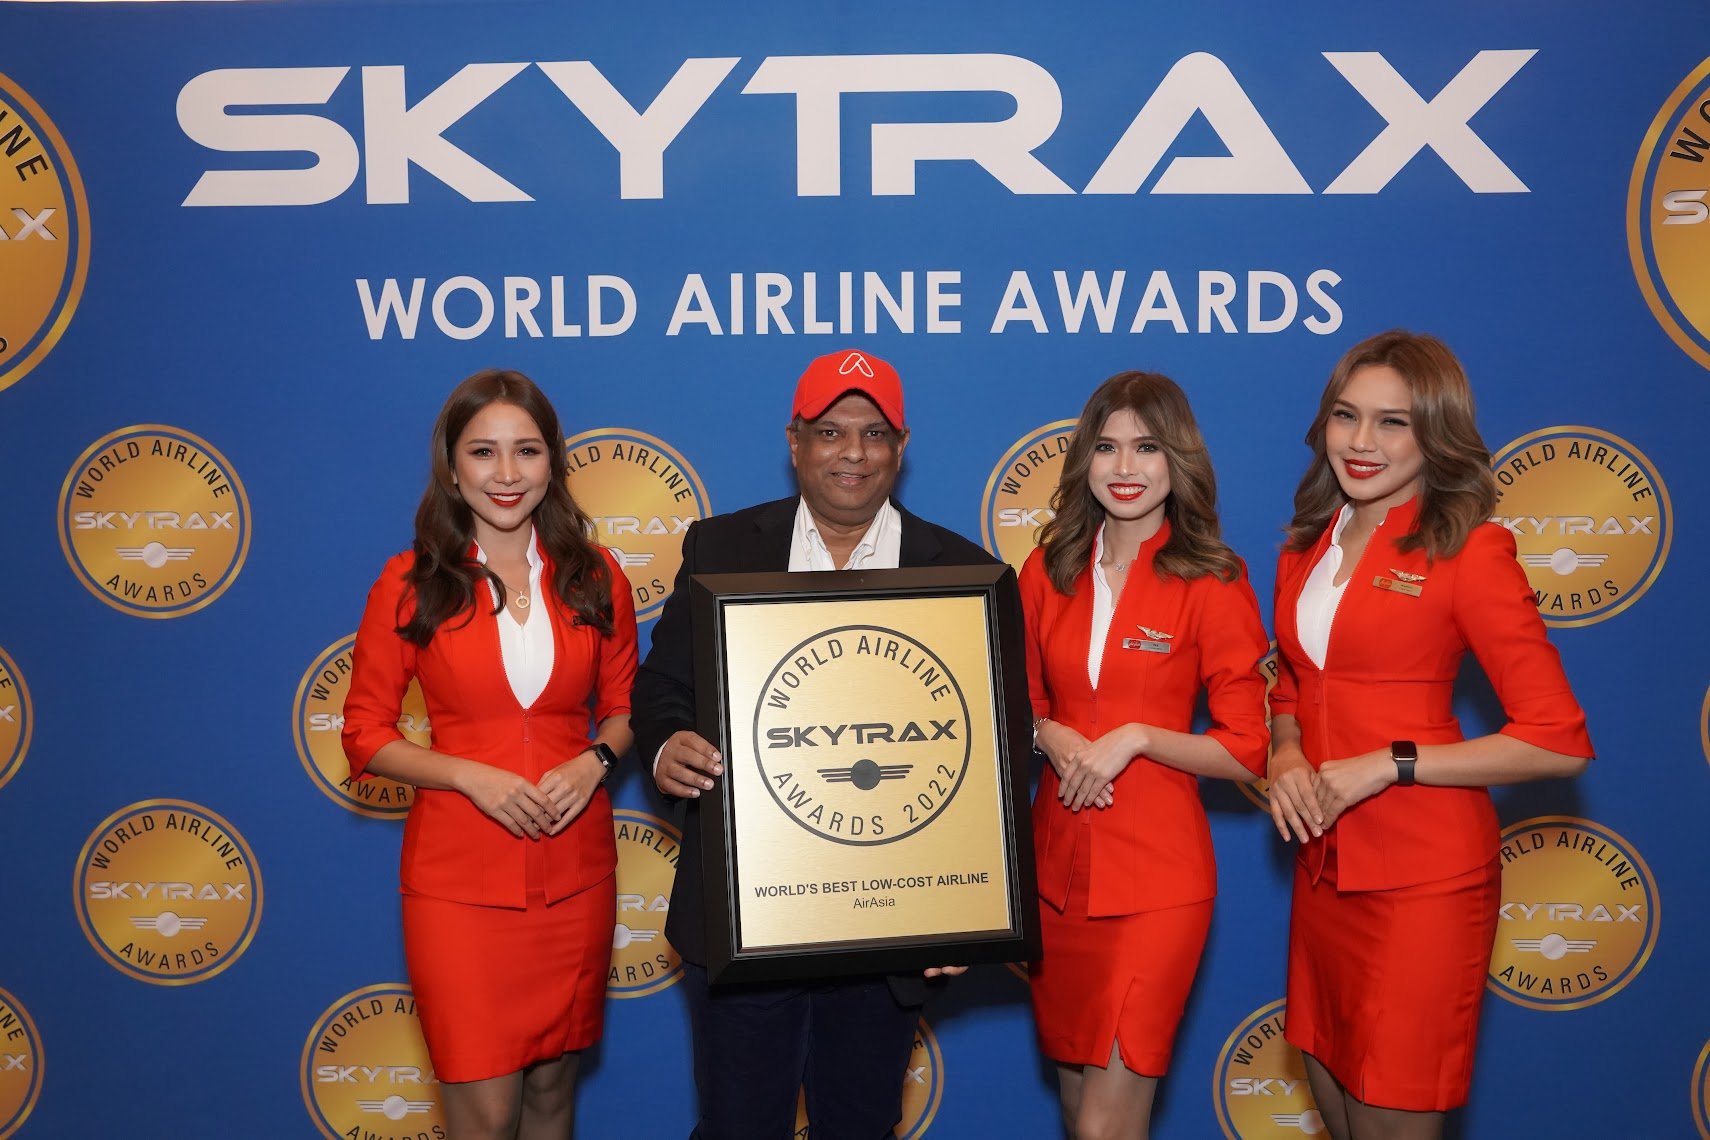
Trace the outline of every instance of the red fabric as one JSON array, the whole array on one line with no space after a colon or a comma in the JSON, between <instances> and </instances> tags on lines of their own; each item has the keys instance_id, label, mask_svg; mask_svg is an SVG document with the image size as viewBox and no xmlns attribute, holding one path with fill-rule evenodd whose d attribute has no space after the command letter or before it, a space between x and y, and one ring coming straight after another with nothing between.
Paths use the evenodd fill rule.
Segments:
<instances>
[{"instance_id":1,"label":"red fabric","mask_svg":"<svg viewBox=\"0 0 1710 1140\"><path fill-rule=\"evenodd\" d=\"M1549 643L1510 533L1495 524L1478 525L1459 554L1429 564L1421 550L1403 554L1395 546L1416 523L1416 500L1392 509L1351 574L1332 627L1324 671L1314 666L1301 647L1295 618L1300 591L1330 541L1329 529L1310 550L1281 554L1275 603L1279 672L1270 700L1273 715L1294 715L1300 724L1304 754L1313 766L1383 748L1399 738L1425 745L1456 742L1465 738L1451 710L1454 682L1466 651L1475 653L1509 719L1501 732L1564 756L1592 756L1583 712L1571 692L1556 649ZM1334 826L1342 890L1384 889L1443 879L1481 867L1498 851L1499 824L1485 788L1391 787L1349 809ZM1419 597L1374 586L1374 577L1395 578L1397 572L1421 576ZM1314 871L1323 863L1324 842L1314 839L1300 853Z\"/></svg>"},{"instance_id":2,"label":"red fabric","mask_svg":"<svg viewBox=\"0 0 1710 1140\"><path fill-rule=\"evenodd\" d=\"M1167 1072L1179 1023L1205 944L1213 909L1211 900L1131 915L1091 918L1087 916L1089 844L1080 846L1066 909L1061 911L1041 900L1042 960L1030 965L1031 998L1042 1053L1060 1063L1107 1067L1115 1041L1124 1066L1133 1072L1160 1077Z\"/></svg>"},{"instance_id":3,"label":"red fabric","mask_svg":"<svg viewBox=\"0 0 1710 1140\"><path fill-rule=\"evenodd\" d=\"M1285 1039L1324 1064L1351 1094L1369 1105L1413 1111L1442 1111L1465 1104L1470 1084L1481 1005L1497 922L1501 875L1496 858L1462 875L1393 890L1338 892L1333 863L1316 883L1303 862L1296 865L1288 966Z\"/></svg>"},{"instance_id":4,"label":"red fabric","mask_svg":"<svg viewBox=\"0 0 1710 1140\"><path fill-rule=\"evenodd\" d=\"M609 874L593 886L549 906L539 893L531 895L527 909L470 905L421 895L405 895L403 907L407 967L424 1035L438 1080L468 1082L516 1072L530 1064L588 1047L601 1037L615 913L615 876Z\"/></svg>"},{"instance_id":5,"label":"red fabric","mask_svg":"<svg viewBox=\"0 0 1710 1140\"><path fill-rule=\"evenodd\" d=\"M1178 731L1191 731L1196 696L1206 691L1211 722L1207 735L1223 744L1237 761L1258 774L1264 771L1268 741L1263 702L1264 682L1255 667L1270 648L1246 574L1229 583L1209 574L1193 580L1159 579L1151 561L1170 533L1168 523L1140 549L1115 606L1096 691L1086 676L1094 591L1090 563L1078 578L1073 596L1059 594L1045 573L1042 550L1034 550L1020 575L1032 709L1095 739L1120 724L1136 721ZM1090 845L1086 913L1099 917L1162 909L1213 898L1216 891L1215 855L1195 776L1140 756L1116 778L1114 806L1071 813L1059 802L1057 774L1046 764L1032 811L1040 896L1060 911L1066 907L1078 846ZM1169 653L1122 648L1123 638L1157 641L1140 627L1168 635Z\"/></svg>"},{"instance_id":6,"label":"red fabric","mask_svg":"<svg viewBox=\"0 0 1710 1140\"><path fill-rule=\"evenodd\" d=\"M613 635L604 638L591 626L573 624L573 614L546 591L554 635L554 665L547 687L527 711L518 704L503 668L496 617L485 603L443 624L427 647L420 649L394 632L411 613L405 576L414 556L406 552L391 559L371 591L356 641L350 690L345 701L343 739L353 778L364 778L366 764L381 747L403 737L396 725L410 678L419 676L437 751L503 767L533 780L589 747L589 700L593 698L593 723L628 712L637 658L635 611L623 571L608 552L603 552L612 577ZM538 845L545 899L553 903L610 877L616 862L609 798L602 786L579 817L558 835L536 841L516 837L456 791L419 789L405 824L400 875L404 892L487 906L525 907L525 853ZM543 569L543 583L552 581L551 561Z\"/></svg>"}]
</instances>

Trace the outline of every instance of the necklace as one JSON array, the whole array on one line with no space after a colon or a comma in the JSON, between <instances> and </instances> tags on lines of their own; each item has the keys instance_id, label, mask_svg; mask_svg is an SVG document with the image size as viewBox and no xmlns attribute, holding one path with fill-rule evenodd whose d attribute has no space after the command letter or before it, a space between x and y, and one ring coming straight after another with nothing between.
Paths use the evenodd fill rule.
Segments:
<instances>
[{"instance_id":1,"label":"necklace","mask_svg":"<svg viewBox=\"0 0 1710 1140\"><path fill-rule=\"evenodd\" d=\"M1123 572L1132 563L1132 557L1128 560L1124 561L1111 561L1104 564L1114 572Z\"/></svg>"},{"instance_id":2,"label":"necklace","mask_svg":"<svg viewBox=\"0 0 1710 1140\"><path fill-rule=\"evenodd\" d=\"M527 593L520 591L513 591L516 595L515 604L517 608L526 610L530 604L530 598Z\"/></svg>"}]
</instances>

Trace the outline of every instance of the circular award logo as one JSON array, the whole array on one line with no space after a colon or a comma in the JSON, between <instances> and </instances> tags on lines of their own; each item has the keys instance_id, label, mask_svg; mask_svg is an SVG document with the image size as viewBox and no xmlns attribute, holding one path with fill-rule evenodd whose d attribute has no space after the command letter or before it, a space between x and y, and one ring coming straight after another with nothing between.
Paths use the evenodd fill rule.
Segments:
<instances>
[{"instance_id":1,"label":"circular award logo","mask_svg":"<svg viewBox=\"0 0 1710 1140\"><path fill-rule=\"evenodd\" d=\"M630 581L638 621L647 621L660 613L680 567L683 536L690 524L710 514L709 498L697 474L676 449L651 435L621 427L588 430L564 441L571 493L592 522L594 540L612 551Z\"/></svg>"},{"instance_id":2,"label":"circular award logo","mask_svg":"<svg viewBox=\"0 0 1710 1140\"><path fill-rule=\"evenodd\" d=\"M1269 653L1259 662L1257 668L1265 680L1265 722L1268 730L1271 721L1270 708L1268 699L1277 682L1279 668L1277 647L1273 640ZM1269 780L1262 777L1254 783L1238 783L1239 790L1256 806L1267 813L1271 810L1268 795Z\"/></svg>"},{"instance_id":3,"label":"circular award logo","mask_svg":"<svg viewBox=\"0 0 1710 1140\"><path fill-rule=\"evenodd\" d=\"M28 750L33 728L33 711L27 687L15 663L4 651L0 649L0 786L4 786L18 771Z\"/></svg>"},{"instance_id":4,"label":"circular award logo","mask_svg":"<svg viewBox=\"0 0 1710 1140\"><path fill-rule=\"evenodd\" d=\"M377 818L402 818L415 798L413 786L378 775L353 782L342 746L343 707L351 671L355 638L353 634L326 648L308 668L297 690L293 706L293 731L299 759L319 789L335 802L356 813ZM424 747L431 747L430 725L419 683L413 679L405 693L398 727L411 742Z\"/></svg>"},{"instance_id":5,"label":"circular award logo","mask_svg":"<svg viewBox=\"0 0 1710 1140\"><path fill-rule=\"evenodd\" d=\"M1710 687L1707 687L1704 699L1700 709L1700 721L1701 747L1708 763L1710 761Z\"/></svg>"},{"instance_id":6,"label":"circular award logo","mask_svg":"<svg viewBox=\"0 0 1710 1140\"><path fill-rule=\"evenodd\" d=\"M675 983L682 974L681 958L667 940L664 932L673 880L680 855L681 834L675 827L651 814L621 808L612 812L618 859L616 872L617 908L607 994L613 998L634 998L656 993Z\"/></svg>"},{"instance_id":7,"label":"circular award logo","mask_svg":"<svg viewBox=\"0 0 1710 1140\"><path fill-rule=\"evenodd\" d=\"M246 494L227 460L203 439L178 428L141 424L114 432L93 443L77 460L62 486L59 505L60 541L68 562L84 586L110 606L137 617L168 618L196 612L220 596L240 572L250 543L250 510Z\"/></svg>"},{"instance_id":8,"label":"circular award logo","mask_svg":"<svg viewBox=\"0 0 1710 1140\"><path fill-rule=\"evenodd\" d=\"M24 1007L7 991L0 989L0 1140L13 1136L24 1125L36 1103L42 1087L43 1051L40 1034Z\"/></svg>"},{"instance_id":9,"label":"circular award logo","mask_svg":"<svg viewBox=\"0 0 1710 1140\"><path fill-rule=\"evenodd\" d=\"M1322 1134L1327 1130L1312 1098L1301 1053L1284 1039L1285 1000L1277 1000L1252 1013L1236 1028L1224 1044L1215 1067L1213 1097L1219 1122L1227 1140L1241 1140Z\"/></svg>"},{"instance_id":10,"label":"circular award logo","mask_svg":"<svg viewBox=\"0 0 1710 1140\"><path fill-rule=\"evenodd\" d=\"M924 1018L919 1021L912 1051L908 1061L903 1083L902 1116L894 1131L897 1140L916 1140L925 1135L941 1103L944 1085L944 1068L940 1046ZM793 1140L808 1140L811 1136L804 1093L798 1095L798 1106Z\"/></svg>"},{"instance_id":11,"label":"circular award logo","mask_svg":"<svg viewBox=\"0 0 1710 1140\"><path fill-rule=\"evenodd\" d=\"M262 882L249 846L226 821L205 808L184 801L163 799L139 802L119 810L100 824L81 850L74 882L78 919L89 942L110 965L133 978L160 985L181 985L203 981L225 970L247 949L256 931L262 907Z\"/></svg>"},{"instance_id":12,"label":"circular award logo","mask_svg":"<svg viewBox=\"0 0 1710 1140\"><path fill-rule=\"evenodd\" d=\"M1657 940L1660 909L1655 879L1632 845L1614 832L1578 817L1538 817L1511 825L1502 832L1502 896L1497 935L1489 971L1488 988L1515 1004L1538 1010L1573 1010L1596 1004L1622 989L1643 968Z\"/></svg>"},{"instance_id":13,"label":"circular award logo","mask_svg":"<svg viewBox=\"0 0 1710 1140\"><path fill-rule=\"evenodd\" d=\"M1630 180L1627 215L1629 251L1639 286L1657 321L1677 344L1700 364L1710 368L1710 200L1710 59L1706 59L1673 91L1653 121L1640 148Z\"/></svg>"},{"instance_id":14,"label":"circular award logo","mask_svg":"<svg viewBox=\"0 0 1710 1140\"><path fill-rule=\"evenodd\" d=\"M849 625L825 631L798 644L781 658L764 682L754 715L754 746L762 780L777 806L808 831L834 842L865 846L891 843L921 830L939 816L960 787L971 759L970 711L959 684L936 653L905 633L879 626Z\"/></svg>"},{"instance_id":15,"label":"circular award logo","mask_svg":"<svg viewBox=\"0 0 1710 1140\"><path fill-rule=\"evenodd\" d=\"M1508 444L1492 462L1498 490L1493 520L1512 532L1543 620L1553 627L1575 627L1597 623L1625 610L1647 590L1664 566L1672 540L1672 512L1668 492L1652 462L1624 439L1593 428L1561 425L1531 433Z\"/></svg>"},{"instance_id":16,"label":"circular award logo","mask_svg":"<svg viewBox=\"0 0 1710 1140\"><path fill-rule=\"evenodd\" d=\"M985 549L1019 571L1034 548L1039 527L1055 516L1049 505L1060 478L1064 458L1076 420L1068 419L1045 424L1016 441L998 462L986 484L981 506L982 541Z\"/></svg>"},{"instance_id":17,"label":"circular award logo","mask_svg":"<svg viewBox=\"0 0 1710 1140\"><path fill-rule=\"evenodd\" d=\"M7 193L0 207L0 391L22 378L50 352L70 323L84 287L89 261L90 214L80 175L66 143L42 109L12 80L0 73L0 147L5 154Z\"/></svg>"},{"instance_id":18,"label":"circular award logo","mask_svg":"<svg viewBox=\"0 0 1710 1140\"><path fill-rule=\"evenodd\" d=\"M411 988L401 983L372 985L345 995L326 1009L309 1033L302 1052L300 1081L305 1105L320 1134L330 1140L364 1136L376 1140L442 1140L447 1135L435 1077L429 1061Z\"/></svg>"},{"instance_id":19,"label":"circular award logo","mask_svg":"<svg viewBox=\"0 0 1710 1140\"><path fill-rule=\"evenodd\" d=\"M1693 1070L1692 1081L1692 1104L1694 1121L1703 1140L1710 1140L1710 1042L1707 1042L1699 1054Z\"/></svg>"}]
</instances>

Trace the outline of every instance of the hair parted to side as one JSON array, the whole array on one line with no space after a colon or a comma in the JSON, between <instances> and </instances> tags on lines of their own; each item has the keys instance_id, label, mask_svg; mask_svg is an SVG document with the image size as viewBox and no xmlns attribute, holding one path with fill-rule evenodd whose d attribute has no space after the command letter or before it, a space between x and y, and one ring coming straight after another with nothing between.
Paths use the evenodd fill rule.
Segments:
<instances>
[{"instance_id":1,"label":"hair parted to side","mask_svg":"<svg viewBox=\"0 0 1710 1140\"><path fill-rule=\"evenodd\" d=\"M473 617L478 579L487 579L504 598L501 580L473 557L474 516L454 482L454 448L471 420L492 403L512 404L530 416L543 434L551 472L544 497L534 512L533 521L540 548L554 566L552 593L577 623L589 624L604 634L612 633L612 577L604 557L590 537L590 520L570 496L558 417L550 402L533 382L518 372L490 368L464 379L449 395L432 429L430 478L415 515L414 563L408 577L412 589L402 601L413 608L407 619L400 612L398 634L420 646L427 646L441 624L458 614Z\"/></svg>"},{"instance_id":2,"label":"hair parted to side","mask_svg":"<svg viewBox=\"0 0 1710 1140\"><path fill-rule=\"evenodd\" d=\"M1227 582L1239 576L1241 568L1239 557L1221 538L1216 501L1216 480L1208 452L1185 393L1175 382L1159 374L1127 370L1104 381L1089 398L1072 433L1058 484L1050 503L1056 515L1041 528L1039 537L1048 576L1058 591L1072 595L1075 581L1086 570L1105 512L1090 489L1088 478L1097 437L1111 414L1125 409L1133 412L1160 442L1170 471L1171 489L1164 508L1172 532L1154 559L1154 570L1160 577L1195 578L1214 573Z\"/></svg>"},{"instance_id":3,"label":"hair parted to side","mask_svg":"<svg viewBox=\"0 0 1710 1140\"><path fill-rule=\"evenodd\" d=\"M1314 455L1296 490L1294 516L1287 528L1286 550L1299 551L1312 547L1337 511L1347 502L1325 450L1325 427L1338 398L1355 372L1369 366L1387 366L1404 378L1411 395L1410 427L1424 459L1416 528L1398 542L1401 551L1424 550L1429 560L1454 555L1461 549L1474 527L1490 518L1497 498L1490 454L1477 427L1474 400L1466 374L1452 351L1437 337L1395 329L1372 336L1351 348L1335 366L1304 440Z\"/></svg>"}]
</instances>

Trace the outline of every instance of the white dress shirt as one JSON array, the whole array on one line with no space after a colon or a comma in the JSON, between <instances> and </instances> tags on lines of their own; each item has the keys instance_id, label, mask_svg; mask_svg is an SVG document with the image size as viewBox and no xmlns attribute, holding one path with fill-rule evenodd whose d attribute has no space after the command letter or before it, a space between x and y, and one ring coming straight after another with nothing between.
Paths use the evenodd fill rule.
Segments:
<instances>
[{"instance_id":1,"label":"white dress shirt","mask_svg":"<svg viewBox=\"0 0 1710 1140\"><path fill-rule=\"evenodd\" d=\"M1116 598L1106 579L1100 562L1104 548L1104 528L1102 523L1095 537L1093 553L1093 607L1091 636L1089 640L1087 670L1092 689L1097 689L1101 672L1103 651L1113 617Z\"/></svg>"},{"instance_id":2,"label":"white dress shirt","mask_svg":"<svg viewBox=\"0 0 1710 1140\"><path fill-rule=\"evenodd\" d=\"M1311 572L1298 598L1296 618L1298 636L1304 651L1318 668L1324 669L1329 637L1335 614L1348 583L1333 584L1345 560L1340 538L1352 516L1352 504L1344 504L1337 516L1330 542L1325 552Z\"/></svg>"},{"instance_id":3,"label":"white dress shirt","mask_svg":"<svg viewBox=\"0 0 1710 1140\"><path fill-rule=\"evenodd\" d=\"M792 537L788 571L793 572L898 568L900 557L901 525L900 514L887 498L843 567L836 566L804 499L799 501Z\"/></svg>"},{"instance_id":4,"label":"white dress shirt","mask_svg":"<svg viewBox=\"0 0 1710 1140\"><path fill-rule=\"evenodd\" d=\"M507 600L500 598L491 581L487 582L489 593L501 610L497 617L501 654L507 679L518 702L525 709L529 708L544 690L550 678L554 663L555 647L550 617L541 592L543 560L538 550L536 536L531 532L526 554L529 566L528 593L531 603L522 622L516 620ZM488 560L486 552L477 544L477 560L484 566Z\"/></svg>"}]
</instances>

